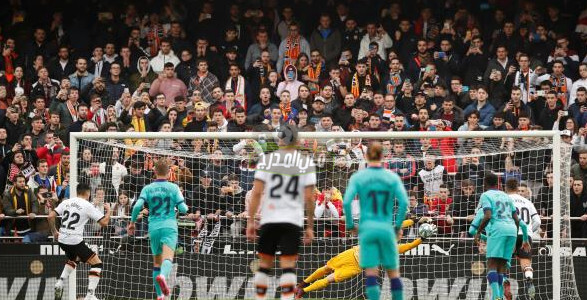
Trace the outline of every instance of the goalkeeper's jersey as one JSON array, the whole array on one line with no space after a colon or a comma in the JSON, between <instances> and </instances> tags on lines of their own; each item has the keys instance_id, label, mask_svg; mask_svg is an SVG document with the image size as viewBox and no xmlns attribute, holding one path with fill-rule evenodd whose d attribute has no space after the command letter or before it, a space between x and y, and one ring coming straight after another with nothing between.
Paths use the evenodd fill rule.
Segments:
<instances>
[{"instance_id":1,"label":"goalkeeper's jersey","mask_svg":"<svg viewBox=\"0 0 587 300\"><path fill-rule=\"evenodd\" d=\"M149 231L151 231L162 228L168 228L177 229L177 223L175 207L176 207L185 202L183 195L177 185L166 180L155 180L154 182L148 185L143 188L139 197L139 202L144 202L149 210Z\"/></svg>"}]
</instances>

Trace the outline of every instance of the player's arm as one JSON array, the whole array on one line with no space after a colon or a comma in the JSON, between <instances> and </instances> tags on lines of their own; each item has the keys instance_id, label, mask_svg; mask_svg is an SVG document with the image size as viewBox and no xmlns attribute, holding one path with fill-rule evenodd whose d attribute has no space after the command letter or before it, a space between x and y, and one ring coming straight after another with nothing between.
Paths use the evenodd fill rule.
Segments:
<instances>
[{"instance_id":1,"label":"player's arm","mask_svg":"<svg viewBox=\"0 0 587 300\"><path fill-rule=\"evenodd\" d=\"M47 218L50 230L51 230L53 237L54 235L54 239L56 242L59 234L58 231L55 226L57 213L55 210L51 210Z\"/></svg>"},{"instance_id":2,"label":"player's arm","mask_svg":"<svg viewBox=\"0 0 587 300\"><path fill-rule=\"evenodd\" d=\"M176 185L177 190L176 191L176 206L179 212L183 214L187 213L189 208L185 202L185 199L181 192L179 188L180 187Z\"/></svg>"},{"instance_id":3,"label":"player's arm","mask_svg":"<svg viewBox=\"0 0 587 300\"><path fill-rule=\"evenodd\" d=\"M250 241L254 241L256 239L255 218L260 204L262 193L265 187L265 182L259 179L255 179L253 185L251 199L249 209L250 207L249 213L246 232L246 236Z\"/></svg>"},{"instance_id":4,"label":"player's arm","mask_svg":"<svg viewBox=\"0 0 587 300\"><path fill-rule=\"evenodd\" d=\"M491 203L487 197L486 195L483 195L481 200L482 204L482 210L483 218L480 223L475 236L475 240L478 241L480 237L481 232L483 231L491 219L492 215L492 208Z\"/></svg>"},{"instance_id":5,"label":"player's arm","mask_svg":"<svg viewBox=\"0 0 587 300\"><path fill-rule=\"evenodd\" d=\"M346 190L343 199L343 209L345 217L345 225L347 230L351 230L354 229L354 225L352 211L352 202L356 195L357 191L354 176L351 176Z\"/></svg>"},{"instance_id":6,"label":"player's arm","mask_svg":"<svg viewBox=\"0 0 587 300\"><path fill-rule=\"evenodd\" d=\"M143 207L145 203L144 194L143 196L144 191L142 191L140 196L139 197L139 198L133 206L131 213L131 219L128 225L127 230L128 234L130 235L134 235L135 225L135 223L138 218L138 216Z\"/></svg>"},{"instance_id":7,"label":"player's arm","mask_svg":"<svg viewBox=\"0 0 587 300\"><path fill-rule=\"evenodd\" d=\"M406 216L408 209L409 201L408 197L407 192L403 184L399 178L399 176L395 175L397 179L395 183L394 188L395 189L394 194L397 200L397 204L398 206L396 211L396 215L394 219L395 221L394 227L397 232L401 231L403 222ZM388 205L393 206L394 204L390 202Z\"/></svg>"},{"instance_id":8,"label":"player's arm","mask_svg":"<svg viewBox=\"0 0 587 300\"><path fill-rule=\"evenodd\" d=\"M104 206L104 208L106 212L103 217L99 218L98 223L101 227L106 227L109 223L111 215L111 210L110 205L109 203L105 203Z\"/></svg>"},{"instance_id":9,"label":"player's arm","mask_svg":"<svg viewBox=\"0 0 587 300\"><path fill-rule=\"evenodd\" d=\"M306 223L304 242L306 244L310 243L314 236L313 228L314 224L315 197L314 192L315 194L315 185L314 184L310 185L307 185L304 192L306 217L307 218Z\"/></svg>"}]
</instances>

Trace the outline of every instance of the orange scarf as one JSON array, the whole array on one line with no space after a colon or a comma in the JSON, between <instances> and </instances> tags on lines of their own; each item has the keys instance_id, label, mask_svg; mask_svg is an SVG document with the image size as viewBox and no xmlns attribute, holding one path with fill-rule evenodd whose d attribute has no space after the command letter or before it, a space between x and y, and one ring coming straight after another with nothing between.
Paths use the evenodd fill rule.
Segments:
<instances>
[{"instance_id":1,"label":"orange scarf","mask_svg":"<svg viewBox=\"0 0 587 300\"><path fill-rule=\"evenodd\" d=\"M321 73L322 69L322 62L319 62L315 68L310 65L308 68L308 76L312 79L318 79ZM312 95L318 94L319 90L319 85L313 82L308 82L308 86Z\"/></svg>"},{"instance_id":2,"label":"orange scarf","mask_svg":"<svg viewBox=\"0 0 587 300\"><path fill-rule=\"evenodd\" d=\"M357 98L359 97L361 93L360 89L360 85L358 77L358 73L355 73L352 78L351 85L351 93ZM370 75L366 74L365 77L365 86L371 86L371 82Z\"/></svg>"},{"instance_id":3,"label":"orange scarf","mask_svg":"<svg viewBox=\"0 0 587 300\"><path fill-rule=\"evenodd\" d=\"M289 115L291 112L291 102L288 102L285 104L281 102L280 102L279 106L282 113L282 114L284 121L288 121Z\"/></svg>"},{"instance_id":4,"label":"orange scarf","mask_svg":"<svg viewBox=\"0 0 587 300\"><path fill-rule=\"evenodd\" d=\"M284 65L293 64L297 59L301 51L300 42L300 36L298 36L295 40L290 36L289 35L286 39L286 43L285 48L286 50L284 55L285 59L285 61Z\"/></svg>"}]
</instances>

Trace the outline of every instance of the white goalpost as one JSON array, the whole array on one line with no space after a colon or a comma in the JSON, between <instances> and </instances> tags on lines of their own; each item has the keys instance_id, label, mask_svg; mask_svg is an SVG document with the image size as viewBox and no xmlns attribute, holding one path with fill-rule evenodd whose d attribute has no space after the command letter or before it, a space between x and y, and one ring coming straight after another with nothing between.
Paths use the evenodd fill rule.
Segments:
<instances>
[{"instance_id":1,"label":"white goalpost","mask_svg":"<svg viewBox=\"0 0 587 300\"><path fill-rule=\"evenodd\" d=\"M507 178L518 178L541 215L542 223L533 240L532 248L536 299L579 299L572 258L565 250L571 248L569 212L570 169L572 148L561 140L559 131L427 131L422 132L299 132L300 149L312 155L317 165L318 191L315 232L317 240L301 249L297 271L299 282L333 257L357 244L357 239L345 232L338 203L351 174L364 166L363 148L372 140L386 142L384 167L399 172L416 203L411 204L409 217L417 224L405 230L402 244L418 239L417 222L421 216L431 217L441 231L399 257L406 299L486 299L489 293L487 288L484 249L463 233L470 220L470 214L483 190L479 175L485 170L499 174L501 188ZM243 233L247 214L246 195L252 184L252 176L258 154L275 150L276 132L238 132L170 133L148 132L80 132L70 134L70 196L75 196L76 184L86 181L92 188L92 200L97 207L106 202L117 203L110 227L101 230L87 224L85 241L97 251L104 264L102 279L96 293L99 299L137 299L154 298L151 275L152 263L146 231L148 208L137 225L137 236L129 237L124 229L129 219L128 208L144 185L150 183L152 161L160 157L169 157L174 163L169 180L180 184L191 213L180 218L179 241L170 284L175 287L169 299L253 299L252 277L256 262L255 245L246 240ZM363 276L359 276L346 281L329 285L325 290L308 293L306 299L363 299ZM64 299L74 299L85 294L87 286L87 267L80 265L70 278ZM527 299L523 272L513 258L510 273L512 293L519 299ZM277 283L274 279L268 291L269 299L278 294ZM383 279L383 297L390 300L389 283ZM450 201L437 192L442 188L448 189Z\"/></svg>"}]
</instances>

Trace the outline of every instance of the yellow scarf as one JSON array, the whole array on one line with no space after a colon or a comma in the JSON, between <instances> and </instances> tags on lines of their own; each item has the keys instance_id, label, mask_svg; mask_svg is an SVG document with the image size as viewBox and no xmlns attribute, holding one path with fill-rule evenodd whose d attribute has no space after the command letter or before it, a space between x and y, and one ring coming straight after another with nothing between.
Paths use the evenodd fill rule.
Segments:
<instances>
[{"instance_id":1,"label":"yellow scarf","mask_svg":"<svg viewBox=\"0 0 587 300\"><path fill-rule=\"evenodd\" d=\"M23 191L25 203L25 207L26 215L27 215L30 213L29 208L28 189L26 187ZM15 189L17 188L13 186L11 189L11 193L13 196L13 206L15 209L15 211L18 207L18 198Z\"/></svg>"},{"instance_id":2,"label":"yellow scarf","mask_svg":"<svg viewBox=\"0 0 587 300\"><path fill-rule=\"evenodd\" d=\"M132 117L132 121L131 123L134 128L136 132L146 132L146 130L144 118L140 118L140 119L135 116Z\"/></svg>"},{"instance_id":3,"label":"yellow scarf","mask_svg":"<svg viewBox=\"0 0 587 300\"><path fill-rule=\"evenodd\" d=\"M312 79L319 79L320 74L322 69L322 62L319 62L315 68L314 68L310 65L308 69L308 76ZM319 90L319 85L313 82L308 82L308 86L312 95L318 94Z\"/></svg>"}]
</instances>

